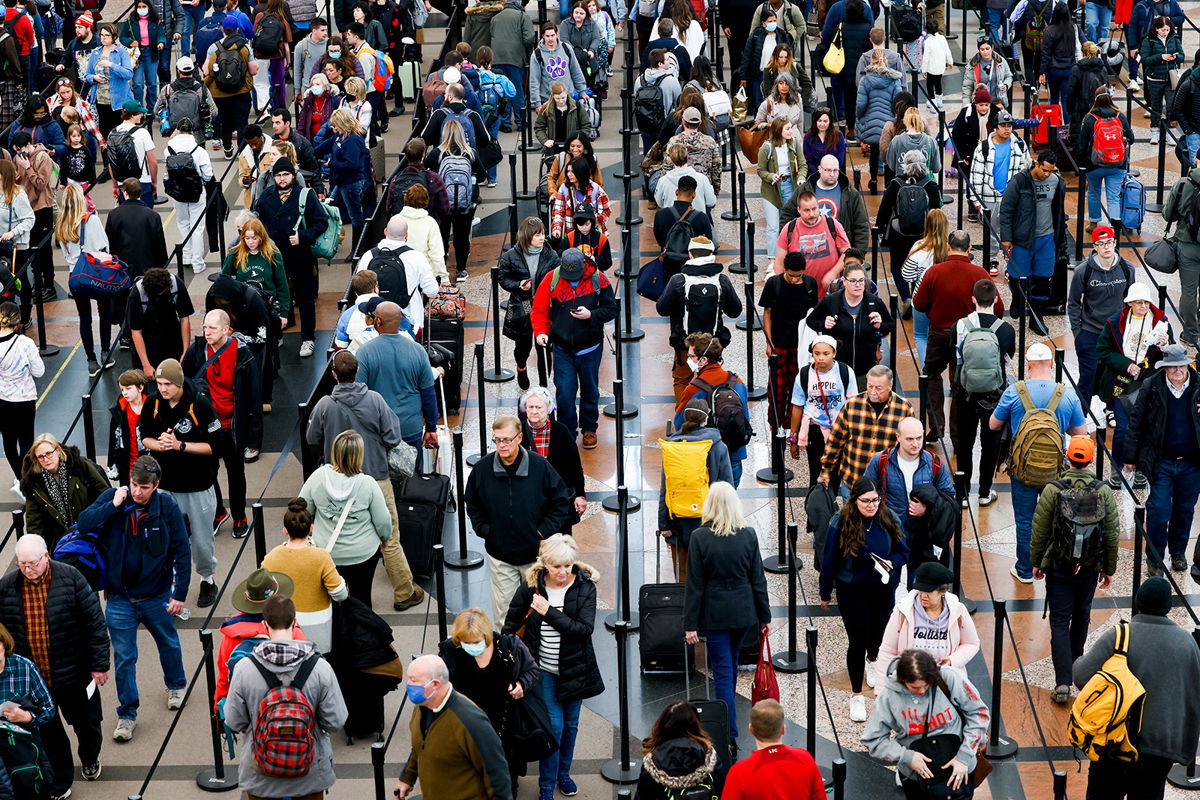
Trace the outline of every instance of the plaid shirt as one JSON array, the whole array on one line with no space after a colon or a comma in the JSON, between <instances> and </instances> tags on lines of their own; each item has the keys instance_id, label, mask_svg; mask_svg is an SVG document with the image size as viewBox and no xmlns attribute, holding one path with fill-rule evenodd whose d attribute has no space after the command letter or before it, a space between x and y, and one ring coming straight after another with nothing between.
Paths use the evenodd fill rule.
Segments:
<instances>
[{"instance_id":1,"label":"plaid shirt","mask_svg":"<svg viewBox=\"0 0 1200 800\"><path fill-rule=\"evenodd\" d=\"M551 425L549 421L540 429L531 427L533 442L531 443L537 453L544 458L548 457L548 452L550 444L551 432Z\"/></svg>"},{"instance_id":2,"label":"plaid shirt","mask_svg":"<svg viewBox=\"0 0 1200 800\"><path fill-rule=\"evenodd\" d=\"M895 441L897 425L903 418L916 415L909 402L893 392L882 412L877 414L871 406L866 392L848 400L838 415L827 442L823 458L821 478L831 481L834 473L840 474L841 480L851 486L861 477L873 455L889 446Z\"/></svg>"},{"instance_id":3,"label":"plaid shirt","mask_svg":"<svg viewBox=\"0 0 1200 800\"><path fill-rule=\"evenodd\" d=\"M22 580L22 600L27 644L30 656L45 679L47 684L51 684L50 643L50 633L46 618L45 609L52 569L47 569L43 579L38 584L26 579Z\"/></svg>"},{"instance_id":4,"label":"plaid shirt","mask_svg":"<svg viewBox=\"0 0 1200 800\"><path fill-rule=\"evenodd\" d=\"M29 726L38 726L46 724L52 719L55 713L55 705L43 680L36 667L30 660L16 654L6 655L3 672L0 672L0 703L12 700L24 699L26 703L30 701L41 709L35 716Z\"/></svg>"},{"instance_id":5,"label":"plaid shirt","mask_svg":"<svg viewBox=\"0 0 1200 800\"><path fill-rule=\"evenodd\" d=\"M596 214L596 229L603 233L606 229L606 223L611 213L609 198L604 189L593 181L585 199L577 202L574 191L564 183L551 200L551 216L550 235L556 238L565 236L567 232L574 229L574 210L579 203L586 202L591 203Z\"/></svg>"},{"instance_id":6,"label":"plaid shirt","mask_svg":"<svg viewBox=\"0 0 1200 800\"><path fill-rule=\"evenodd\" d=\"M77 97L73 105L79 113L82 126L95 140L97 147L104 147L107 142L98 125L92 105L81 97ZM52 113L58 108L64 105L60 97L56 93L47 98L47 108Z\"/></svg>"}]
</instances>

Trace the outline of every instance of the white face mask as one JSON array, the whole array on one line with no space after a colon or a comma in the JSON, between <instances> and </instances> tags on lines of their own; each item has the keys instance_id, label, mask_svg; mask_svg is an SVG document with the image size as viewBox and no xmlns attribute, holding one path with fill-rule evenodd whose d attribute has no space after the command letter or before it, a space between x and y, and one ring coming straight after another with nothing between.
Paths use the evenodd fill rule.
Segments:
<instances>
[{"instance_id":1,"label":"white face mask","mask_svg":"<svg viewBox=\"0 0 1200 800\"><path fill-rule=\"evenodd\" d=\"M144 9L140 7L137 11L139 16L146 16L150 13L148 8Z\"/></svg>"},{"instance_id":2,"label":"white face mask","mask_svg":"<svg viewBox=\"0 0 1200 800\"><path fill-rule=\"evenodd\" d=\"M697 359L689 357L687 360L687 364L689 368L693 373L697 373L700 371L701 367Z\"/></svg>"},{"instance_id":3,"label":"white face mask","mask_svg":"<svg viewBox=\"0 0 1200 800\"><path fill-rule=\"evenodd\" d=\"M318 96L323 95L325 91L325 87L320 85L316 85L310 88L313 95Z\"/></svg>"}]
</instances>

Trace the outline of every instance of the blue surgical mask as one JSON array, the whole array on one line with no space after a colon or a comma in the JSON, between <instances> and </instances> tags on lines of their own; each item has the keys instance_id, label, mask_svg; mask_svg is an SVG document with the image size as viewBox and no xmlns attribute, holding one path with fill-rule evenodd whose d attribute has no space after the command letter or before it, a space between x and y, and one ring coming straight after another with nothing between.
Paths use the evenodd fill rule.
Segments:
<instances>
[{"instance_id":1,"label":"blue surgical mask","mask_svg":"<svg viewBox=\"0 0 1200 800\"><path fill-rule=\"evenodd\" d=\"M408 700L414 705L418 705L424 703L427 699L425 689L425 685L406 684L405 688Z\"/></svg>"},{"instance_id":2,"label":"blue surgical mask","mask_svg":"<svg viewBox=\"0 0 1200 800\"><path fill-rule=\"evenodd\" d=\"M777 22L766 22L765 25L765 29L769 32L775 32L777 28Z\"/></svg>"},{"instance_id":3,"label":"blue surgical mask","mask_svg":"<svg viewBox=\"0 0 1200 800\"><path fill-rule=\"evenodd\" d=\"M461 643L461 647L464 652L471 657L477 657L483 654L487 646L485 642L481 641L477 643Z\"/></svg>"},{"instance_id":4,"label":"blue surgical mask","mask_svg":"<svg viewBox=\"0 0 1200 800\"><path fill-rule=\"evenodd\" d=\"M341 51L336 49L331 49L327 51L327 55L331 58L340 58Z\"/></svg>"},{"instance_id":5,"label":"blue surgical mask","mask_svg":"<svg viewBox=\"0 0 1200 800\"><path fill-rule=\"evenodd\" d=\"M322 96L325 92L325 87L321 85L312 85L310 92L315 96Z\"/></svg>"},{"instance_id":6,"label":"blue surgical mask","mask_svg":"<svg viewBox=\"0 0 1200 800\"><path fill-rule=\"evenodd\" d=\"M148 8L137 8L137 12L139 16L146 16L150 13Z\"/></svg>"}]
</instances>

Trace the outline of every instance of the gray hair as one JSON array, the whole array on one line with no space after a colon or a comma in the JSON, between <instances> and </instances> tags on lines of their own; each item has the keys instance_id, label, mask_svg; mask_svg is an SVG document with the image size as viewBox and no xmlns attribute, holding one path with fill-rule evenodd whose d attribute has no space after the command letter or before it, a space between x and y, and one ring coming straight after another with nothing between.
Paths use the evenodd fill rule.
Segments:
<instances>
[{"instance_id":1,"label":"gray hair","mask_svg":"<svg viewBox=\"0 0 1200 800\"><path fill-rule=\"evenodd\" d=\"M41 555L48 554L48 546L45 540L40 534L29 533L20 537L17 541L15 546L15 550L18 554L23 553L32 556L40 557Z\"/></svg>"},{"instance_id":2,"label":"gray hair","mask_svg":"<svg viewBox=\"0 0 1200 800\"><path fill-rule=\"evenodd\" d=\"M259 219L259 215L247 209L242 209L235 217L235 226L239 231L250 221Z\"/></svg>"},{"instance_id":3,"label":"gray hair","mask_svg":"<svg viewBox=\"0 0 1200 800\"><path fill-rule=\"evenodd\" d=\"M894 376L892 370L884 365L880 364L874 366L868 370L867 377L886 378L890 384L894 384Z\"/></svg>"},{"instance_id":4,"label":"gray hair","mask_svg":"<svg viewBox=\"0 0 1200 800\"><path fill-rule=\"evenodd\" d=\"M386 238L397 241L406 241L408 234L409 225L403 215L398 213L392 216L387 223L385 232Z\"/></svg>"},{"instance_id":5,"label":"gray hair","mask_svg":"<svg viewBox=\"0 0 1200 800\"><path fill-rule=\"evenodd\" d=\"M792 104L797 104L803 102L797 96L797 87L795 82L791 75L787 73L778 73L772 84L771 91L771 96L773 100L778 100L780 96L777 88L779 83L782 82L787 83L789 90L788 96Z\"/></svg>"},{"instance_id":6,"label":"gray hair","mask_svg":"<svg viewBox=\"0 0 1200 800\"><path fill-rule=\"evenodd\" d=\"M904 176L919 177L923 177L929 173L928 161L923 151L919 149L906 151L901 159L901 166L900 171Z\"/></svg>"},{"instance_id":7,"label":"gray hair","mask_svg":"<svg viewBox=\"0 0 1200 800\"><path fill-rule=\"evenodd\" d=\"M555 394L545 387L539 386L533 386L522 395L518 402L518 408L521 413L525 413L525 409L527 401L532 398L539 397L544 401L547 406L549 414L556 412L556 401Z\"/></svg>"}]
</instances>

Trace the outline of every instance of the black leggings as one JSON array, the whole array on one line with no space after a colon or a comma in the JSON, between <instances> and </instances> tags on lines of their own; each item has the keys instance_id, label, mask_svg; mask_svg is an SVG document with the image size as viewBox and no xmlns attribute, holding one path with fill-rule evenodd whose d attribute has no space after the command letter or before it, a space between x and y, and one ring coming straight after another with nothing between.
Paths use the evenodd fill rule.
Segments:
<instances>
[{"instance_id":1,"label":"black leggings","mask_svg":"<svg viewBox=\"0 0 1200 800\"><path fill-rule=\"evenodd\" d=\"M109 297L92 300L77 296L73 298L79 318L79 328L82 346L88 359L96 360L95 342L92 327L92 310L94 301L98 314L100 335L101 355L108 352L111 346L112 308L112 303Z\"/></svg>"},{"instance_id":2,"label":"black leggings","mask_svg":"<svg viewBox=\"0 0 1200 800\"><path fill-rule=\"evenodd\" d=\"M806 453L809 475L809 485L815 484L820 476L822 469L822 460L825 448L825 438L823 429L815 423L810 423L808 434L808 443L806 447ZM837 490L836 475L831 477L830 485L832 489Z\"/></svg>"},{"instance_id":3,"label":"black leggings","mask_svg":"<svg viewBox=\"0 0 1200 800\"><path fill-rule=\"evenodd\" d=\"M940 97L943 93L943 87L942 85L943 75L927 75L926 80L926 87L930 102L934 97Z\"/></svg>"},{"instance_id":4,"label":"black leggings","mask_svg":"<svg viewBox=\"0 0 1200 800\"><path fill-rule=\"evenodd\" d=\"M869 169L869 180L875 182L879 173L880 159L881 154L880 149L880 144L877 142L870 144Z\"/></svg>"},{"instance_id":5,"label":"black leggings","mask_svg":"<svg viewBox=\"0 0 1200 800\"><path fill-rule=\"evenodd\" d=\"M848 639L846 663L853 693L858 694L862 692L866 659L873 661L878 657L878 652L894 603L894 590L891 585L875 584L852 584L837 580L836 587L836 599Z\"/></svg>"},{"instance_id":6,"label":"black leggings","mask_svg":"<svg viewBox=\"0 0 1200 800\"><path fill-rule=\"evenodd\" d=\"M250 92L240 94L227 97L214 97L220 123L220 137L225 150L233 149L232 137L235 132L241 137L242 131L247 126L251 103Z\"/></svg>"},{"instance_id":7,"label":"black leggings","mask_svg":"<svg viewBox=\"0 0 1200 800\"><path fill-rule=\"evenodd\" d=\"M243 453L243 447L233 442L227 431L222 456L213 460L213 484L218 509L226 507L218 478L219 464L224 463L228 483L229 499L228 509L235 523L246 518L246 500L247 486Z\"/></svg>"},{"instance_id":8,"label":"black leggings","mask_svg":"<svg viewBox=\"0 0 1200 800\"><path fill-rule=\"evenodd\" d=\"M319 276L317 264L311 256L301 256L291 262L291 268L287 270L292 284L292 300L298 310L301 337L302 341L315 341L316 315L315 307L319 288ZM288 309L288 317L292 316Z\"/></svg>"},{"instance_id":9,"label":"black leggings","mask_svg":"<svg viewBox=\"0 0 1200 800\"><path fill-rule=\"evenodd\" d=\"M20 401L10 401L0 400L0 435L3 439L5 456L16 478L20 479L22 459L32 446L34 435L34 423L36 407L36 400Z\"/></svg>"},{"instance_id":10,"label":"black leggings","mask_svg":"<svg viewBox=\"0 0 1200 800\"><path fill-rule=\"evenodd\" d=\"M381 552L376 550L369 559L358 564L346 565L338 565L338 571L346 582L349 596L359 600L371 608L371 591L376 568L381 557Z\"/></svg>"},{"instance_id":11,"label":"black leggings","mask_svg":"<svg viewBox=\"0 0 1200 800\"><path fill-rule=\"evenodd\" d=\"M470 244L474 214L470 211L464 212L452 212L448 219L442 221L440 225L445 251L449 251L452 237L453 241L457 272L466 272L470 249Z\"/></svg>"}]
</instances>

